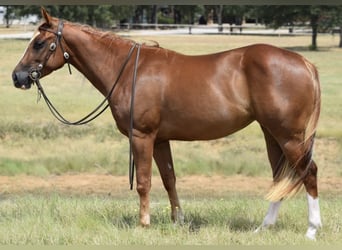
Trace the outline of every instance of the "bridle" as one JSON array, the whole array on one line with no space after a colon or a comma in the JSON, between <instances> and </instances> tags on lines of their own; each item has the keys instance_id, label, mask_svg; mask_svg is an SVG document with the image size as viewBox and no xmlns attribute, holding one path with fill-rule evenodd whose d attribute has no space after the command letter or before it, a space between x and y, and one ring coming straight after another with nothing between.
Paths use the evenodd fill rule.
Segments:
<instances>
[{"instance_id":1,"label":"bridle","mask_svg":"<svg viewBox=\"0 0 342 250\"><path fill-rule=\"evenodd\" d=\"M64 59L68 65L69 72L71 75L71 69L69 61L70 55L63 47L62 40L64 40L62 31L64 26L62 19L58 22L57 32L53 30L40 26L38 30L43 30L51 33L56 36L55 42L52 42L49 46L49 52L43 63L39 63L37 68L32 68L29 72L29 76L36 85L38 89L38 101L42 95L50 111L55 118L63 124L75 126L87 124L102 114L109 106L109 100L115 89L123 73L125 68L129 61L136 47L137 51L134 66L132 86L131 92L130 113L129 132L128 130L130 147L129 152L129 175L130 189L133 189L134 168L133 149L133 118L134 110L135 88L137 75L137 71L140 53L141 44L134 42L119 70L117 77L110 90L103 100L94 110L84 117L74 122L71 122L62 116L60 113L48 98L39 80L41 76L41 71L44 67L53 53L54 53L59 46L62 51Z\"/></svg>"},{"instance_id":2,"label":"bridle","mask_svg":"<svg viewBox=\"0 0 342 250\"><path fill-rule=\"evenodd\" d=\"M42 76L41 75L41 71L43 68L47 63L51 55L56 51L57 47L60 47L62 51L63 55L64 58L68 66L69 73L72 74L70 65L69 60L70 56L68 52L66 52L62 43L62 38L64 41L64 39L62 35L64 24L62 20L60 20L58 24L57 31L52 30L44 27L43 26L39 27L38 31L43 30L49 32L55 35L55 42L52 42L49 46L49 52L47 56L45 58L44 62L38 64L37 68L32 68L29 73L30 78L34 81Z\"/></svg>"}]
</instances>

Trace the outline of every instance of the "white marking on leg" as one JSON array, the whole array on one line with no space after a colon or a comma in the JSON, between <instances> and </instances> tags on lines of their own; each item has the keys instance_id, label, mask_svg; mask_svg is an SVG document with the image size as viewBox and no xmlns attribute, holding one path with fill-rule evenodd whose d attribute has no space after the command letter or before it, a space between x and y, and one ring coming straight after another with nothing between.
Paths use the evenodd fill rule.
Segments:
<instances>
[{"instance_id":1,"label":"white marking on leg","mask_svg":"<svg viewBox=\"0 0 342 250\"><path fill-rule=\"evenodd\" d=\"M175 208L175 223L177 223L181 225L185 224L184 223L184 215L181 208L177 206Z\"/></svg>"},{"instance_id":2,"label":"white marking on leg","mask_svg":"<svg viewBox=\"0 0 342 250\"><path fill-rule=\"evenodd\" d=\"M167 165L170 170L172 170L172 164L168 163Z\"/></svg>"},{"instance_id":3,"label":"white marking on leg","mask_svg":"<svg viewBox=\"0 0 342 250\"><path fill-rule=\"evenodd\" d=\"M306 233L306 237L312 240L315 240L316 238L316 234L319 228L322 227L321 218L320 213L319 200L318 198L314 198L310 195L307 192L308 208L308 217L309 225L308 229Z\"/></svg>"},{"instance_id":4,"label":"white marking on leg","mask_svg":"<svg viewBox=\"0 0 342 250\"><path fill-rule=\"evenodd\" d=\"M266 229L270 226L275 224L279 212L280 204L281 206L281 201L277 201L279 202L271 202L267 213L263 221L262 225L258 227L255 231L256 232L258 232L264 229Z\"/></svg>"},{"instance_id":5,"label":"white marking on leg","mask_svg":"<svg viewBox=\"0 0 342 250\"><path fill-rule=\"evenodd\" d=\"M149 214L145 214L143 215L142 216L140 221L142 225L143 226L149 226L150 224L150 216Z\"/></svg>"}]
</instances>

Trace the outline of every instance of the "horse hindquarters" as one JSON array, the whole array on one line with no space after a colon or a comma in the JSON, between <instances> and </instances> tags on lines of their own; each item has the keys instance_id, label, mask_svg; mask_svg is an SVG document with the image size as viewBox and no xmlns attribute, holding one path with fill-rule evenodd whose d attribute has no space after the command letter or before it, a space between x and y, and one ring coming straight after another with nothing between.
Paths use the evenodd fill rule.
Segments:
<instances>
[{"instance_id":1,"label":"horse hindquarters","mask_svg":"<svg viewBox=\"0 0 342 250\"><path fill-rule=\"evenodd\" d=\"M244 55L243 62L243 66L248 86L250 91L251 105L255 118L263 128L267 145L274 176L274 180L279 188L270 196L270 200L277 201L288 195L293 191L297 191L299 186L303 183L306 176L312 172L308 170L311 166L312 151L317 124L320 111L320 91L317 71L308 61L301 56L295 53L270 46L264 45L255 45L247 48ZM308 190L311 196L316 197L317 191L313 184L313 188ZM284 182L285 178L289 178L289 182ZM282 161L280 165L277 161Z\"/></svg>"},{"instance_id":2,"label":"horse hindquarters","mask_svg":"<svg viewBox=\"0 0 342 250\"><path fill-rule=\"evenodd\" d=\"M293 195L298 192L303 183L308 194L309 216L309 227L307 235L311 239L315 238L316 231L321 226L318 201L317 180L317 168L312 159L312 153L316 128L320 111L320 91L318 74L313 65L297 54L272 47L263 46L253 47L245 56L245 71L249 83L254 112L256 119L262 126L265 134L266 143L274 176L274 186L268 196L269 200L276 202Z\"/></svg>"}]
</instances>

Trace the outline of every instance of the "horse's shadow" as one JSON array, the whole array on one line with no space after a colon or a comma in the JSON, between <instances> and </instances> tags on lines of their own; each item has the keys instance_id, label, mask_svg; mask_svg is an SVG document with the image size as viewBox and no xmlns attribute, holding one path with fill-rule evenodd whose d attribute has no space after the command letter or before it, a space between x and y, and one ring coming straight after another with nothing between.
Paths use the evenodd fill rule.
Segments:
<instances>
[{"instance_id":1,"label":"horse's shadow","mask_svg":"<svg viewBox=\"0 0 342 250\"><path fill-rule=\"evenodd\" d=\"M248 232L253 231L257 228L258 224L256 221L248 219L249 218L238 216L240 217L227 217L226 219L219 221L210 219L210 218L194 214L189 214L191 215L186 216L184 226L188 226L189 230L189 232L191 232L195 233L200 231L202 227L213 226L221 226L227 228L231 231L236 232Z\"/></svg>"},{"instance_id":2,"label":"horse's shadow","mask_svg":"<svg viewBox=\"0 0 342 250\"><path fill-rule=\"evenodd\" d=\"M134 228L138 225L137 224L138 219L136 215L130 214L126 213L128 214L123 214L123 215L119 217L115 217L111 219L112 224L116 227L120 229L129 229Z\"/></svg>"},{"instance_id":3,"label":"horse's shadow","mask_svg":"<svg viewBox=\"0 0 342 250\"><path fill-rule=\"evenodd\" d=\"M231 231L238 232L245 232L254 231L258 226L259 225L257 221L253 221L245 217L232 217L228 219L228 224Z\"/></svg>"},{"instance_id":4,"label":"horse's shadow","mask_svg":"<svg viewBox=\"0 0 342 250\"><path fill-rule=\"evenodd\" d=\"M248 218L243 216L228 216L224 218L214 218L210 216L206 215L202 215L197 213L193 213L189 212L191 213L186 214L184 219L184 223L177 225L182 228L186 228L191 233L198 233L202 229L206 227L220 227L227 228L233 232L248 232L253 231L259 226L259 222ZM138 224L137 225L138 217L134 214L125 214L112 220L112 224L119 228L124 229L135 228ZM157 218L153 216L151 218L151 225L166 224L172 223L171 220L164 218Z\"/></svg>"}]
</instances>

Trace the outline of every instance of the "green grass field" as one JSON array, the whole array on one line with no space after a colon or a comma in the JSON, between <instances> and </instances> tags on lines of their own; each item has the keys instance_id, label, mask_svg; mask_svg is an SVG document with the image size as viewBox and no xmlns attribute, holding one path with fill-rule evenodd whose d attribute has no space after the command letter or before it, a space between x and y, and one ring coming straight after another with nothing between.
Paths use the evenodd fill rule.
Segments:
<instances>
[{"instance_id":1,"label":"green grass field","mask_svg":"<svg viewBox=\"0 0 342 250\"><path fill-rule=\"evenodd\" d=\"M312 244L303 237L308 223L306 203L303 195L285 202L282 208L278 224L272 229L256 235L252 232L261 222L267 210L267 202L253 190L248 194L236 192L222 197L214 196L193 190L186 193L179 193L186 216L185 226L174 226L170 223L168 202L165 192L157 192L152 197L152 226L148 229L137 227L138 205L137 195L133 191L125 198L113 196L109 197L93 194L74 195L56 192L48 193L3 193L0 197L0 244L32 244L55 245L64 244L139 245L198 244L287 245ZM87 173L119 175L128 175L128 140L117 131L109 110L91 124L81 127L69 127L61 125L51 116L42 99L37 105L37 93L35 87L28 91L21 91L13 87L11 73L26 47L29 41L0 40L0 175L32 175L46 178L52 175ZM140 41L156 40L164 47L188 54L200 54L220 51L259 42L272 44L294 50L304 55L317 66L320 73L322 93L322 112L317 134L315 153L314 157L319 167L319 177L329 181L329 177L342 179L341 161L342 130L340 125L342 121L342 89L340 85L342 62L342 52L336 47L339 37L319 36L318 41L320 48L318 52L309 52L310 37L198 36L131 37ZM271 177L262 133L257 124L253 123L247 128L231 136L216 141L202 142L172 142L176 173L180 178L192 175L212 175L262 177ZM69 77L68 70L64 68L41 80L47 92L65 116L73 120L82 117L101 101L102 97L82 75L73 70L73 75ZM323 229L319 234L317 244L342 244L341 229L341 193L325 190L321 198ZM154 167L154 176L158 174Z\"/></svg>"},{"instance_id":2,"label":"green grass field","mask_svg":"<svg viewBox=\"0 0 342 250\"><path fill-rule=\"evenodd\" d=\"M184 225L173 225L169 219L170 210L166 199L159 197L153 197L158 201L152 203L152 225L148 229L137 226L138 217L137 212L138 203L135 197L119 198L92 196L83 197L63 196L53 193L47 196L30 195L20 196L12 196L1 202L0 211L1 218L0 237L0 243L8 245L14 244L25 245L278 245L333 245L341 243L341 218L340 213L341 199L330 197L329 201L321 204L322 214L324 221L324 229L318 234L318 241L314 243L307 240L303 233L306 229L306 202L302 199L297 198L289 201L282 207L278 224L269 230L257 234L253 232L259 224L265 212L267 204L261 197L244 195L230 195L224 199L214 198L207 198L187 199L184 203L184 208L186 212Z\"/></svg>"}]
</instances>

